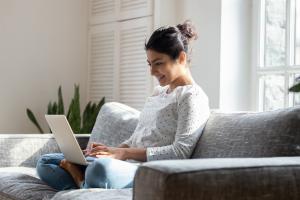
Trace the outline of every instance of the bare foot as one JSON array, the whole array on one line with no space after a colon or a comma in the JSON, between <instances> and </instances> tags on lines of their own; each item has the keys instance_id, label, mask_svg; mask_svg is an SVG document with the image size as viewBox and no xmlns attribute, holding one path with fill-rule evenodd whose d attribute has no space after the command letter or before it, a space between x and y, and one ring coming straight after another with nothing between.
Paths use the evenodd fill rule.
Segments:
<instances>
[{"instance_id":1,"label":"bare foot","mask_svg":"<svg viewBox=\"0 0 300 200\"><path fill-rule=\"evenodd\" d=\"M80 168L76 165L71 163L65 159L62 159L60 163L60 167L62 167L64 169L71 175L75 182L78 187L80 187L81 184L84 180L84 175Z\"/></svg>"}]
</instances>

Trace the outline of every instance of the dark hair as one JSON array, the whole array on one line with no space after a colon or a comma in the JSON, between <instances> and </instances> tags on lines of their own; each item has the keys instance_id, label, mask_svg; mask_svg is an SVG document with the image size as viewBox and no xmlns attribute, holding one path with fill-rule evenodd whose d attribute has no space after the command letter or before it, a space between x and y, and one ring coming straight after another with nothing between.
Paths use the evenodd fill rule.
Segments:
<instances>
[{"instance_id":1,"label":"dark hair","mask_svg":"<svg viewBox=\"0 0 300 200\"><path fill-rule=\"evenodd\" d=\"M176 26L165 26L161 27L154 31L149 39L145 44L145 50L149 50L149 49L162 53L166 54L170 56L172 60L176 60L179 56L180 52L182 51L186 52L187 56L187 62L190 63L190 60L191 48L189 47L190 41L198 39L197 38L197 34L195 28L190 20L186 20L183 24L179 24Z\"/></svg>"}]
</instances>

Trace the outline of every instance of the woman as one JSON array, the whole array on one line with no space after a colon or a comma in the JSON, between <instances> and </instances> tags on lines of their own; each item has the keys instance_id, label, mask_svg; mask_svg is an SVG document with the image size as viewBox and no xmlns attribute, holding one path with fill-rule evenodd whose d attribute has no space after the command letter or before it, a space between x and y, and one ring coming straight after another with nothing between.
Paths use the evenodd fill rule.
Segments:
<instances>
[{"instance_id":1,"label":"woman","mask_svg":"<svg viewBox=\"0 0 300 200\"><path fill-rule=\"evenodd\" d=\"M192 40L197 39L197 35L189 20L176 26L162 27L153 32L145 47L146 53L151 75L157 78L159 86L155 88L153 95L148 98L141 113L138 125L130 138L117 147L109 147L103 144L93 144L90 149L85 150L85 155L94 161L86 167L75 165L65 160L62 154L50 154L44 155L38 160L37 169L40 178L53 187L59 190L74 188L92 188L96 187L105 188L123 188L132 187L133 178L138 165L127 161L133 160L141 162L154 160L173 159L185 159L190 157L195 146L201 134L204 125L209 115L208 98L202 90L194 81L189 70L190 58L190 47L189 45Z\"/></svg>"}]
</instances>

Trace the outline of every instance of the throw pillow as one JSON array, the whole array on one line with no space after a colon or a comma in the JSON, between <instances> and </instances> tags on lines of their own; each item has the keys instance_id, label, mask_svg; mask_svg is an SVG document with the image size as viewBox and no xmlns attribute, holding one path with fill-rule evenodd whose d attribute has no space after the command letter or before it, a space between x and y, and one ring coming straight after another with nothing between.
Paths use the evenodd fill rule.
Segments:
<instances>
[{"instance_id":1,"label":"throw pillow","mask_svg":"<svg viewBox=\"0 0 300 200\"><path fill-rule=\"evenodd\" d=\"M103 105L98 115L94 126L89 140L89 144L92 142L101 143L110 146L117 146L130 137L134 131L138 122L140 112L135 109L123 104L115 102L111 102Z\"/></svg>"}]
</instances>

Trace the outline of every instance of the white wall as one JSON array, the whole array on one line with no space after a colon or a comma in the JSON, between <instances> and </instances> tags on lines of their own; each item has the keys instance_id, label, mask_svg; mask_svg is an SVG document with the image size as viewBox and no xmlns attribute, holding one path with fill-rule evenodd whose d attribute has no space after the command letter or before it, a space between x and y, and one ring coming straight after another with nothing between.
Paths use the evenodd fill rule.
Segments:
<instances>
[{"instance_id":1,"label":"white wall","mask_svg":"<svg viewBox=\"0 0 300 200\"><path fill-rule=\"evenodd\" d=\"M220 51L221 17L221 0L156 0L155 3L159 5L159 12L157 9L155 14L160 16L156 20L156 27L163 25L182 23L184 20L189 19L193 21L197 29L199 37L196 41L193 48L192 66L191 67L192 74L196 82L201 86L208 96L210 101L210 108L219 108L220 98Z\"/></svg>"},{"instance_id":2,"label":"white wall","mask_svg":"<svg viewBox=\"0 0 300 200\"><path fill-rule=\"evenodd\" d=\"M221 31L221 68L220 72L221 76L220 85L220 109L224 110L232 111L251 110L251 32L252 34L251 27L252 22L251 17L251 1L239 0L227 0L222 2Z\"/></svg>"},{"instance_id":3,"label":"white wall","mask_svg":"<svg viewBox=\"0 0 300 200\"><path fill-rule=\"evenodd\" d=\"M81 96L82 104L85 104L86 94L87 60L87 0L11 0L0 0L0 90L1 94L0 103L0 133L26 133L37 132L36 128L29 120L26 115L26 108L31 108L45 130L46 124L43 115L45 114L49 100L57 101L57 87L62 84L66 110L73 93L73 84L77 83L80 84Z\"/></svg>"}]
</instances>

